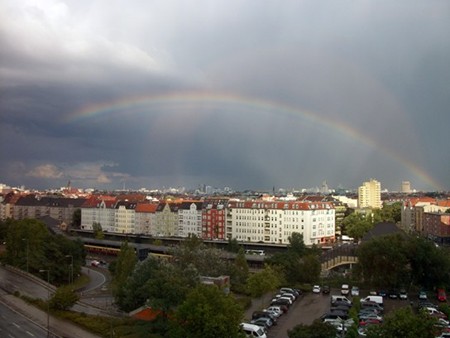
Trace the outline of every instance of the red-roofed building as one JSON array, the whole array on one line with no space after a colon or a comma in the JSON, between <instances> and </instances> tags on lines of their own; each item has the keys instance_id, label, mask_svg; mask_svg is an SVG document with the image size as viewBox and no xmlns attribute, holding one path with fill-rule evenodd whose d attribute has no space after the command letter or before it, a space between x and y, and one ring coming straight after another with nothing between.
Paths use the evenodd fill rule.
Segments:
<instances>
[{"instance_id":1,"label":"red-roofed building","mask_svg":"<svg viewBox=\"0 0 450 338\"><path fill-rule=\"evenodd\" d=\"M423 222L425 213L444 212L449 208L445 206L447 201L445 200L437 200L433 198L429 197L421 197L419 198L412 198L404 201L402 206L401 215L401 228L406 232L412 233L413 232L423 234L424 232L424 226Z\"/></svg>"},{"instance_id":2,"label":"red-roofed building","mask_svg":"<svg viewBox=\"0 0 450 338\"><path fill-rule=\"evenodd\" d=\"M81 229L92 230L92 225L95 223L100 223L103 231L111 232L115 232L115 213L116 198L111 196L99 195L94 195L89 198L81 207Z\"/></svg>"},{"instance_id":3,"label":"red-roofed building","mask_svg":"<svg viewBox=\"0 0 450 338\"><path fill-rule=\"evenodd\" d=\"M152 236L156 235L156 211L158 207L158 203L138 203L135 212L136 222L135 229L135 233L138 234L150 235Z\"/></svg>"},{"instance_id":4,"label":"red-roofed building","mask_svg":"<svg viewBox=\"0 0 450 338\"><path fill-rule=\"evenodd\" d=\"M270 243L289 244L289 238L294 232L302 234L306 245L319 244L327 244L335 241L335 210L333 204L329 202L322 202L276 201L269 202L260 200L254 200L252 201L229 201L227 212L227 237L243 241Z\"/></svg>"},{"instance_id":5,"label":"red-roofed building","mask_svg":"<svg viewBox=\"0 0 450 338\"><path fill-rule=\"evenodd\" d=\"M226 210L228 199L208 199L203 202L202 213L202 224L201 237L204 239L226 239L226 230L225 226L226 222Z\"/></svg>"}]
</instances>

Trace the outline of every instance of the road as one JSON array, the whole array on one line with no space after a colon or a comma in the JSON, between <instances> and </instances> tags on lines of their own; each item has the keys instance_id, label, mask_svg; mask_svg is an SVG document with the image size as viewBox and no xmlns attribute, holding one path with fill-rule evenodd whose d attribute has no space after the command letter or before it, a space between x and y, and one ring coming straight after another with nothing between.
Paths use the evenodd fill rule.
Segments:
<instances>
[{"instance_id":1,"label":"road","mask_svg":"<svg viewBox=\"0 0 450 338\"><path fill-rule=\"evenodd\" d=\"M0 337L8 337L13 338L30 337L42 338L47 337L47 331L45 328L41 327L34 322L24 316L18 312L12 309L0 300Z\"/></svg>"}]
</instances>

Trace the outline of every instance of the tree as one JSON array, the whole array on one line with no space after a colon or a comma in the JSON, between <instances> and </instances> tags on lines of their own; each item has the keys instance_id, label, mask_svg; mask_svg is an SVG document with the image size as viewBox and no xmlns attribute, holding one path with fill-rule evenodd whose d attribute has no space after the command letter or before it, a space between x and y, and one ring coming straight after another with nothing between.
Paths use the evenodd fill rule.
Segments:
<instances>
[{"instance_id":1,"label":"tree","mask_svg":"<svg viewBox=\"0 0 450 338\"><path fill-rule=\"evenodd\" d=\"M222 337L226 338L245 337L239 325L243 317L243 310L233 297L225 295L222 291L215 286L200 284L188 294L187 298L178 308L175 313L175 320L172 321L171 336L175 337L196 338L200 337L205 338L211 338Z\"/></svg>"},{"instance_id":2,"label":"tree","mask_svg":"<svg viewBox=\"0 0 450 338\"><path fill-rule=\"evenodd\" d=\"M336 328L329 323L325 323L319 320L315 320L311 325L307 325L301 324L296 326L292 329L288 331L288 337L291 338L336 338Z\"/></svg>"},{"instance_id":3,"label":"tree","mask_svg":"<svg viewBox=\"0 0 450 338\"><path fill-rule=\"evenodd\" d=\"M384 323L381 325L374 325L367 330L367 338L395 338L399 337L410 338L415 338L419 337L424 338L431 338L435 337L435 326L436 320L424 312L414 313L410 307L405 307L394 311L384 318Z\"/></svg>"},{"instance_id":4,"label":"tree","mask_svg":"<svg viewBox=\"0 0 450 338\"><path fill-rule=\"evenodd\" d=\"M342 223L346 233L347 234L357 240L361 239L372 227L372 223L365 215L358 213L353 213L343 219Z\"/></svg>"},{"instance_id":5,"label":"tree","mask_svg":"<svg viewBox=\"0 0 450 338\"><path fill-rule=\"evenodd\" d=\"M126 241L122 243L118 257L115 265L113 278L112 281L112 290L117 302L120 303L124 295L124 290L123 288L128 278L132 273L137 262L137 258L133 248L128 245Z\"/></svg>"},{"instance_id":6,"label":"tree","mask_svg":"<svg viewBox=\"0 0 450 338\"><path fill-rule=\"evenodd\" d=\"M304 243L303 235L297 232L293 232L291 236L288 239L289 243L287 247L288 252L292 253L298 256L299 257L301 257L306 254L307 248L305 244Z\"/></svg>"},{"instance_id":7,"label":"tree","mask_svg":"<svg viewBox=\"0 0 450 338\"><path fill-rule=\"evenodd\" d=\"M235 258L234 263L231 267L231 281L233 289L242 290L245 285L249 275L249 267L245 255L244 249L240 248Z\"/></svg>"},{"instance_id":8,"label":"tree","mask_svg":"<svg viewBox=\"0 0 450 338\"><path fill-rule=\"evenodd\" d=\"M266 293L275 289L280 285L280 280L278 275L274 269L270 266L266 265L262 271L253 274L249 277L247 282L247 286L252 297L259 297Z\"/></svg>"},{"instance_id":9,"label":"tree","mask_svg":"<svg viewBox=\"0 0 450 338\"><path fill-rule=\"evenodd\" d=\"M72 218L72 226L79 229L81 225L81 209L77 208L73 213Z\"/></svg>"},{"instance_id":10,"label":"tree","mask_svg":"<svg viewBox=\"0 0 450 338\"><path fill-rule=\"evenodd\" d=\"M53 296L50 300L50 308L54 309L55 310L67 310L71 308L79 299L79 297L73 290L66 286L64 287L59 287L56 291Z\"/></svg>"},{"instance_id":11,"label":"tree","mask_svg":"<svg viewBox=\"0 0 450 338\"><path fill-rule=\"evenodd\" d=\"M239 244L239 243L236 238L229 238L228 240L228 244L226 248L227 251L235 253L238 253L241 247Z\"/></svg>"},{"instance_id":12,"label":"tree","mask_svg":"<svg viewBox=\"0 0 450 338\"><path fill-rule=\"evenodd\" d=\"M397 287L409 284L411 273L406 248L407 239L401 235L395 234L372 239L371 241L361 244L357 251L358 257L358 265L361 271L364 280L375 286L382 287Z\"/></svg>"},{"instance_id":13,"label":"tree","mask_svg":"<svg viewBox=\"0 0 450 338\"><path fill-rule=\"evenodd\" d=\"M101 224L97 222L94 222L92 225L93 230L93 234L96 240L97 239L103 239L104 237L104 232L103 232Z\"/></svg>"}]
</instances>

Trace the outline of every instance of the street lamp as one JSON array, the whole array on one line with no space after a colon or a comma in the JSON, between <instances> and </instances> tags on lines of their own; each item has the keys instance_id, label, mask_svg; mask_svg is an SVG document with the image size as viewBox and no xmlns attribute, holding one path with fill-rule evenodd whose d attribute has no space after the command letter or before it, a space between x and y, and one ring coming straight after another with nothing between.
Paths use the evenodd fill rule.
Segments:
<instances>
[{"instance_id":1,"label":"street lamp","mask_svg":"<svg viewBox=\"0 0 450 338\"><path fill-rule=\"evenodd\" d=\"M47 337L50 337L50 328L49 324L50 320L50 285L49 281L50 273L50 269L40 269L39 271L40 273L47 272L47 283L48 283L47 287L48 291L47 302Z\"/></svg>"},{"instance_id":2,"label":"street lamp","mask_svg":"<svg viewBox=\"0 0 450 338\"><path fill-rule=\"evenodd\" d=\"M71 259L70 269L69 282L71 285L73 282L73 255L67 255L65 256L66 258L70 257Z\"/></svg>"},{"instance_id":3,"label":"street lamp","mask_svg":"<svg viewBox=\"0 0 450 338\"><path fill-rule=\"evenodd\" d=\"M22 238L22 241L26 241L26 270L28 274L29 271L29 242L27 238Z\"/></svg>"}]
</instances>

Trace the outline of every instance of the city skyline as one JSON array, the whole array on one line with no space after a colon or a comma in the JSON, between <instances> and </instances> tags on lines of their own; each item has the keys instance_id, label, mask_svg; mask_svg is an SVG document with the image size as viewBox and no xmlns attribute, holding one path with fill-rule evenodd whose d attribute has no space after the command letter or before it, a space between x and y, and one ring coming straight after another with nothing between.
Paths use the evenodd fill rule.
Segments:
<instances>
[{"instance_id":1,"label":"city skyline","mask_svg":"<svg viewBox=\"0 0 450 338\"><path fill-rule=\"evenodd\" d=\"M450 2L401 1L327 2L306 1L230 3L226 1L201 1L194 7L179 1L137 4L120 1L111 4L46 0L37 2L5 0L1 4L0 44L0 181L14 186L23 185L37 189L62 187L70 180L75 187L113 190L123 188L197 186L205 183L214 187L230 186L235 190L263 190L317 187L326 179L330 186L354 189L372 177L380 181L383 189L399 192L402 181L410 181L413 189L424 191L450 190L450 159L443 146L450 143L449 133L450 41L446 36L450 28Z\"/></svg>"}]
</instances>

